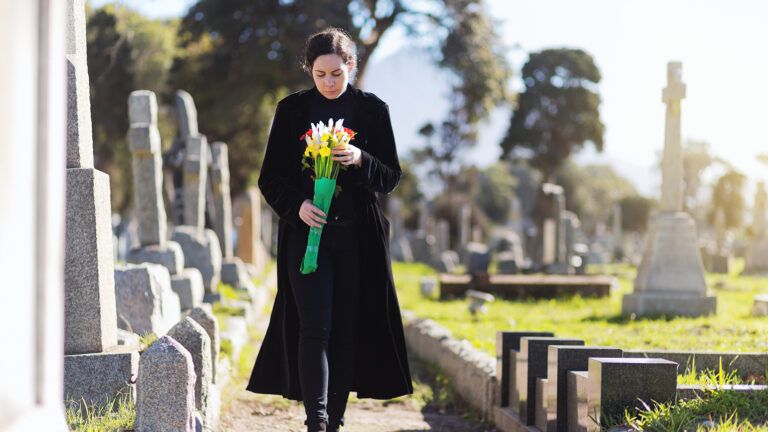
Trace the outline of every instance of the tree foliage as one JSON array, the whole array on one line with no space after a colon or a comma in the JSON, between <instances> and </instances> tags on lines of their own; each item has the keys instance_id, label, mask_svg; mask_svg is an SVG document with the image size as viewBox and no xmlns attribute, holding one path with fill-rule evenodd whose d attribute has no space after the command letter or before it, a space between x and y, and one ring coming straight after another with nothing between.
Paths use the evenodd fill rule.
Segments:
<instances>
[{"instance_id":1,"label":"tree foliage","mask_svg":"<svg viewBox=\"0 0 768 432\"><path fill-rule=\"evenodd\" d=\"M558 177L558 183L562 185L565 192L567 208L577 214L586 230L592 232L598 223L608 221L611 217L613 206L624 197L638 195L634 185L609 165L599 164L591 164L580 166L569 162L563 169Z\"/></svg>"},{"instance_id":2,"label":"tree foliage","mask_svg":"<svg viewBox=\"0 0 768 432\"><path fill-rule=\"evenodd\" d=\"M586 142L591 142L598 151L602 151L604 127L599 114L600 97L596 89L601 77L591 55L581 49L546 49L532 54L522 70L522 78L526 89L520 95L507 132L501 143L503 159L518 156L530 159L533 166L541 170L546 178L550 178L572 153L581 149Z\"/></svg>"},{"instance_id":3,"label":"tree foliage","mask_svg":"<svg viewBox=\"0 0 768 432\"><path fill-rule=\"evenodd\" d=\"M188 90L196 100L200 130L212 140L226 141L230 147L231 178L233 195L243 189L260 163L269 124L276 100L288 93L311 85L310 79L301 70L299 62L307 36L330 25L346 29L358 46L358 68L357 85L361 86L370 57L379 45L383 35L395 25L400 25L412 35L431 41L433 48L443 52L437 63L455 74L454 90L458 101L455 113L455 124L465 125L485 116L495 100L505 93L500 91L498 65L503 63L492 29L479 0L430 0L418 2L395 0L359 0L337 1L326 0L260 1L233 0L224 2L216 0L199 0L182 20L179 29L180 54L174 62L171 75L171 87Z\"/></svg>"},{"instance_id":4,"label":"tree foliage","mask_svg":"<svg viewBox=\"0 0 768 432\"><path fill-rule=\"evenodd\" d=\"M656 205L655 200L639 195L629 195L620 199L619 204L621 209L622 219L621 225L623 230L638 232L643 232L647 230L651 211Z\"/></svg>"},{"instance_id":5,"label":"tree foliage","mask_svg":"<svg viewBox=\"0 0 768 432\"><path fill-rule=\"evenodd\" d=\"M131 45L127 36L117 30L117 21L115 16L107 10L100 9L93 12L87 22L87 58L90 82L90 95L95 167L111 175L111 201L114 209L124 210L131 204L132 194L130 167L131 156L127 144L128 117L127 100L130 93L134 88L134 66L131 56Z\"/></svg>"}]
</instances>

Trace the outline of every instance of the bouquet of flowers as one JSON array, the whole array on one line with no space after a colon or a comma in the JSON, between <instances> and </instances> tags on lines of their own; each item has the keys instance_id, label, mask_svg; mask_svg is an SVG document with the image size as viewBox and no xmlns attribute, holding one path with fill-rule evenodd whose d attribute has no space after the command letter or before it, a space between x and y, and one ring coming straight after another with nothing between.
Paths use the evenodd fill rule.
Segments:
<instances>
[{"instance_id":1,"label":"bouquet of flowers","mask_svg":"<svg viewBox=\"0 0 768 432\"><path fill-rule=\"evenodd\" d=\"M345 146L354 139L356 132L342 126L344 119L340 119L335 122L330 118L326 126L322 121L317 124L311 124L311 128L301 136L300 140L306 141L306 147L302 161L303 166L314 170L314 189L313 204L327 214L336 188L336 180L340 169L347 168L338 162L333 160L332 150L338 146ZM314 272L317 268L317 258L322 230L322 225L318 227L310 227L305 255L302 261L300 271L303 275Z\"/></svg>"}]
</instances>

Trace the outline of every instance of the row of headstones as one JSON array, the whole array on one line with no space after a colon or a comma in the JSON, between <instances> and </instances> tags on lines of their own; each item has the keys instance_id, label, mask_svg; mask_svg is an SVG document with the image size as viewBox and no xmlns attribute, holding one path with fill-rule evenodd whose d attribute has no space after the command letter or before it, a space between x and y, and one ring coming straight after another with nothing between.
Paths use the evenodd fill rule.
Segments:
<instances>
[{"instance_id":1,"label":"row of headstones","mask_svg":"<svg viewBox=\"0 0 768 432\"><path fill-rule=\"evenodd\" d=\"M663 358L647 358L612 347L585 346L583 339L559 338L548 332L497 332L497 378L499 382L497 400L502 409L511 413L522 425L533 426L542 431L586 431L599 430L603 427L622 423L625 411L634 412L646 405L674 401L682 389L677 386L678 363ZM763 389L764 385L740 389L746 390ZM697 389L685 390L695 396Z\"/></svg>"},{"instance_id":2,"label":"row of headstones","mask_svg":"<svg viewBox=\"0 0 768 432\"><path fill-rule=\"evenodd\" d=\"M458 264L463 263L469 274L486 273L491 260L491 251L497 252L498 274L514 274L533 266L525 260L523 244L519 236L513 231L505 232L489 242L490 246L482 242L479 234L471 226L471 206L465 205L459 209L459 243L454 251L449 248L449 222L441 219L433 222L424 206L419 207L419 229L411 233L404 231L401 216L401 201L396 197L389 197L388 213L392 221L392 255L395 260L410 262L415 261L433 265L438 271L452 273ZM539 255L533 269L555 274L567 274L584 271L587 257L586 251L577 250L576 243L580 222L575 214L565 210L565 200L563 187L545 182L540 191L539 204L542 215L537 242L541 249L534 254Z\"/></svg>"}]
</instances>

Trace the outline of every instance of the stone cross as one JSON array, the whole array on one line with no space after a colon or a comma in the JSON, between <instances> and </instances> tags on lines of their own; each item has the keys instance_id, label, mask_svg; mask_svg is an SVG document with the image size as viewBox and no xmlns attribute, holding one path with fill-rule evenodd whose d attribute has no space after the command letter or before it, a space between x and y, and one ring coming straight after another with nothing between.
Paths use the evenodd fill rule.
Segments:
<instances>
[{"instance_id":1,"label":"stone cross","mask_svg":"<svg viewBox=\"0 0 768 432\"><path fill-rule=\"evenodd\" d=\"M224 259L229 259L233 257L233 245L231 235L233 231L232 214L232 208L230 192L230 175L228 157L228 145L222 142L214 142L211 147L212 157L211 174L212 190L215 212L214 230L219 238L220 243Z\"/></svg>"},{"instance_id":2,"label":"stone cross","mask_svg":"<svg viewBox=\"0 0 768 432\"><path fill-rule=\"evenodd\" d=\"M766 206L767 196L765 187L765 183L761 181L757 186L757 191L755 197L755 201L753 213L753 227L755 238L760 239L764 238L766 235Z\"/></svg>"},{"instance_id":3,"label":"stone cross","mask_svg":"<svg viewBox=\"0 0 768 432\"><path fill-rule=\"evenodd\" d=\"M167 240L167 223L162 194L162 169L160 136L157 125L157 105L155 93L145 90L138 90L131 93L128 101L130 126L129 136L130 148L133 158L132 162L134 182L136 213L138 217L138 238L141 246L156 245L165 247Z\"/></svg>"},{"instance_id":4,"label":"stone cross","mask_svg":"<svg viewBox=\"0 0 768 432\"><path fill-rule=\"evenodd\" d=\"M686 96L686 87L682 80L682 62L669 62L667 66L667 87L663 90L662 99L666 103L665 142L663 159L662 212L682 212L683 196L683 169L681 139L681 100Z\"/></svg>"}]
</instances>

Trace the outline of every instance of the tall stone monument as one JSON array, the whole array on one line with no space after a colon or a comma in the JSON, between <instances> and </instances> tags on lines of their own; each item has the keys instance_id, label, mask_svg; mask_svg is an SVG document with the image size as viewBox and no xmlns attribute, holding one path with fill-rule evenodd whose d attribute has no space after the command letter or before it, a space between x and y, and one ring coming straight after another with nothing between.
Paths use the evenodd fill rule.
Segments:
<instances>
[{"instance_id":1,"label":"tall stone monument","mask_svg":"<svg viewBox=\"0 0 768 432\"><path fill-rule=\"evenodd\" d=\"M162 176L161 143L157 123L158 106L154 92L146 90L138 90L131 93L128 100L129 114L129 144L132 155L132 164L134 184L135 210L137 217L139 246L128 252L126 259L131 264L149 263L160 264L167 268L171 277L172 288L179 296L182 309L191 309L202 303L203 291L202 277L198 269L185 267L185 260L181 245L168 239L167 218L162 193Z\"/></svg>"},{"instance_id":2,"label":"tall stone monument","mask_svg":"<svg viewBox=\"0 0 768 432\"><path fill-rule=\"evenodd\" d=\"M753 220L752 225L753 239L747 251L745 267L745 273L752 274L757 274L768 273L768 234L766 228L766 206L767 196L764 182L759 182L758 184L753 211Z\"/></svg>"},{"instance_id":3,"label":"tall stone monument","mask_svg":"<svg viewBox=\"0 0 768 432\"><path fill-rule=\"evenodd\" d=\"M5 102L0 111L0 170L4 179L0 184L0 236L4 245L0 250L0 273L4 275L4 310L0 317L0 325L6 330L3 335L4 355L0 357L0 366L5 373L0 380L0 430L11 432L34 431L64 432L68 430L62 406L63 378L63 275L65 224L62 216L65 210L64 187L66 151L66 104L65 39L61 37L65 31L67 2L44 0L4 1L0 18L0 48L6 64L0 71L0 96Z\"/></svg>"},{"instance_id":4,"label":"tall stone monument","mask_svg":"<svg viewBox=\"0 0 768 432\"><path fill-rule=\"evenodd\" d=\"M213 201L215 207L213 224L220 243L223 256L221 267L221 281L237 288L249 290L254 289L249 273L243 261L238 257L234 255L234 251L232 235L234 233L232 209L230 190L230 180L228 150L227 144L220 142L214 142L211 147L212 153L212 164L210 169Z\"/></svg>"},{"instance_id":5,"label":"tall stone monument","mask_svg":"<svg viewBox=\"0 0 768 432\"><path fill-rule=\"evenodd\" d=\"M176 92L176 103L179 138L185 141L183 171L183 196L182 224L173 229L171 239L181 245L187 265L198 269L202 275L206 301L215 301L218 297L218 285L221 273L222 252L218 237L214 231L205 227L206 190L208 171L209 148L206 137L198 133L197 114L192 97L187 92L180 90Z\"/></svg>"},{"instance_id":6,"label":"tall stone monument","mask_svg":"<svg viewBox=\"0 0 768 432\"><path fill-rule=\"evenodd\" d=\"M67 38L67 68L68 90L67 100L68 120L66 186L66 241L64 275L65 318L64 327L64 398L91 403L105 403L120 394L132 394L132 384L138 368L138 352L136 347L117 346L117 327L109 177L94 168L89 96L89 83L86 52L84 0L68 0Z\"/></svg>"},{"instance_id":7,"label":"tall stone monument","mask_svg":"<svg viewBox=\"0 0 768 432\"><path fill-rule=\"evenodd\" d=\"M663 100L666 104L665 143L663 161L661 210L652 223L646 242L641 263L638 269L634 285L634 293L624 296L622 310L623 315L637 315L700 316L714 313L716 309L716 298L707 295L703 264L697 243L695 220L683 211L681 130L681 100L685 97L686 87L682 80L682 63L670 62L667 69L667 86L663 92Z\"/></svg>"}]
</instances>

